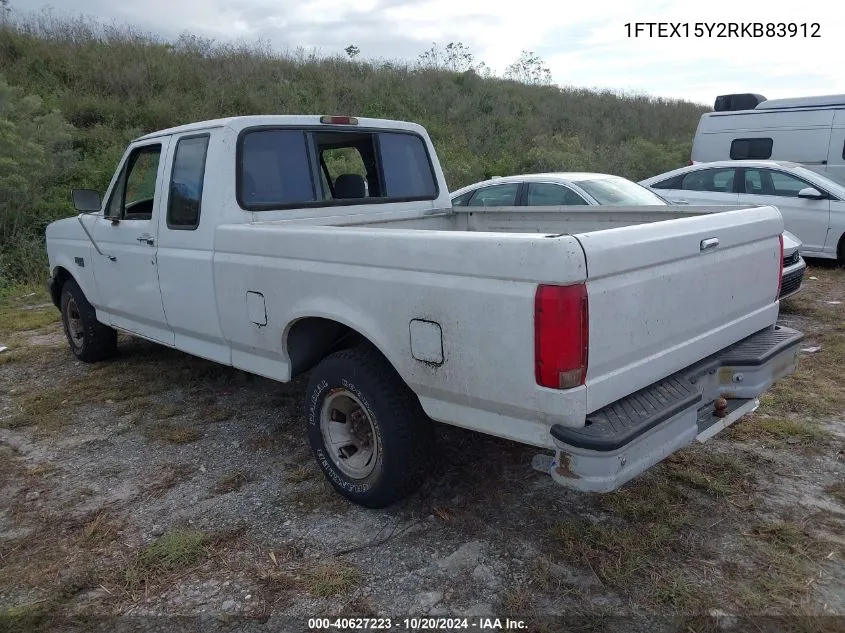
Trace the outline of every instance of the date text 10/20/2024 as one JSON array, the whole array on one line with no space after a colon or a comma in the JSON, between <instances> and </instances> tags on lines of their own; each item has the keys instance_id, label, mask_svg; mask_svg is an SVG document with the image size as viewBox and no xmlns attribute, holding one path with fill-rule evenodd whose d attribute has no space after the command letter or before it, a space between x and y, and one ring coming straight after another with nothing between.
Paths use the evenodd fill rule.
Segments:
<instances>
[{"instance_id":1,"label":"date text 10/20/2024","mask_svg":"<svg viewBox=\"0 0 845 633\"><path fill-rule=\"evenodd\" d=\"M624 24L628 37L665 38L677 37L682 38L792 38L796 37L809 38L820 38L820 23L748 22L717 22L713 23L701 22L692 23L684 22L675 23L671 22L631 22Z\"/></svg>"},{"instance_id":2,"label":"date text 10/20/2024","mask_svg":"<svg viewBox=\"0 0 845 633\"><path fill-rule=\"evenodd\" d=\"M472 618L463 617L453 618L416 617L402 619L380 618L309 618L308 623L309 630L338 630L343 631L366 630L391 630L395 626L401 630L420 631L445 631L488 630L492 631L503 630L518 631L528 629L525 621L517 619L488 617Z\"/></svg>"}]
</instances>

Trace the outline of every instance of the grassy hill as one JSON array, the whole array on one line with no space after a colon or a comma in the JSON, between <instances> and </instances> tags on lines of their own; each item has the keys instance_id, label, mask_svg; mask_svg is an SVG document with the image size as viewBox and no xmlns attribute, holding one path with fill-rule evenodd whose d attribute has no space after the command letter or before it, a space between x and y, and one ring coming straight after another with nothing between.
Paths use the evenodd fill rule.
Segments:
<instances>
[{"instance_id":1,"label":"grassy hill","mask_svg":"<svg viewBox=\"0 0 845 633\"><path fill-rule=\"evenodd\" d=\"M43 228L51 220L72 213L68 196L71 186L89 186L103 191L128 140L145 132L201 119L259 113L331 113L413 120L428 127L452 190L488 176L543 170L596 170L640 178L685 164L698 117L706 108L690 103L550 86L529 85L468 72L455 72L403 62L360 62L343 57L321 58L304 54L279 54L262 45L222 45L187 35L171 43L122 27L107 27L85 20L59 20L43 15L0 26L0 285L44 277Z\"/></svg>"}]
</instances>

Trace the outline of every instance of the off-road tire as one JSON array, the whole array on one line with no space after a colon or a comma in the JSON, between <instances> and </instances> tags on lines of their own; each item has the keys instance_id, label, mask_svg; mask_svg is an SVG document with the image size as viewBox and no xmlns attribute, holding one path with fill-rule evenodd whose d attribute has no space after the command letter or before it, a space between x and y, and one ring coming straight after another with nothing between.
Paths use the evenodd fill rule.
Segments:
<instances>
[{"instance_id":1,"label":"off-road tire","mask_svg":"<svg viewBox=\"0 0 845 633\"><path fill-rule=\"evenodd\" d=\"M312 370L305 398L306 422L308 439L315 457L326 478L339 493L354 503L370 508L385 507L407 496L418 488L423 480L433 445L433 423L425 414L417 398L382 355L368 343L353 348L341 350L325 358ZM355 396L369 419L380 446L372 472L362 479L351 478L339 468L328 451L321 428L322 409L327 397L345 390Z\"/></svg>"},{"instance_id":2,"label":"off-road tire","mask_svg":"<svg viewBox=\"0 0 845 633\"><path fill-rule=\"evenodd\" d=\"M62 286L60 298L60 308L63 326L71 350L78 359L84 362L91 363L105 360L115 355L117 348L117 334L115 330L97 321L95 310L88 301L74 279L68 279ZM71 326L72 314L78 314L79 328ZM74 335L74 330L78 335Z\"/></svg>"}]
</instances>

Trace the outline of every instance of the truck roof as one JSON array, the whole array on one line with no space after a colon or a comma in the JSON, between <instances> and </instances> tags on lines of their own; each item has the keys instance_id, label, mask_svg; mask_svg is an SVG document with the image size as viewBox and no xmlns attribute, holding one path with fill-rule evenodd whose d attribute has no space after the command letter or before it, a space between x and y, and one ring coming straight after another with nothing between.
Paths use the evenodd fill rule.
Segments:
<instances>
[{"instance_id":1,"label":"truck roof","mask_svg":"<svg viewBox=\"0 0 845 633\"><path fill-rule=\"evenodd\" d=\"M335 128L340 127L352 129L359 128L394 129L425 133L424 128L419 124L403 121L357 117L357 125L348 125L326 124L321 121L322 115L281 115L268 114L264 115L249 115L221 118L195 122L156 131L135 138L132 142L158 137L223 127L229 127L238 132L246 128L254 126L311 126L318 127L330 125Z\"/></svg>"}]
</instances>

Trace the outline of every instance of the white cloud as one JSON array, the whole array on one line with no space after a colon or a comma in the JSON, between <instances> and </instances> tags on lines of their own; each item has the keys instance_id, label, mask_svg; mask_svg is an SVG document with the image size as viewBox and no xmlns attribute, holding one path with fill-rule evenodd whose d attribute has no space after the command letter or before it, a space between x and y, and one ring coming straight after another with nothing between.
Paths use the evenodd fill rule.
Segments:
<instances>
[{"instance_id":1,"label":"white cloud","mask_svg":"<svg viewBox=\"0 0 845 633\"><path fill-rule=\"evenodd\" d=\"M126 3L111 3L106 0L60 0L49 4L62 11L80 12L135 23L169 34L188 30L220 39L262 37L281 48L304 46L335 53L354 42L365 55L412 58L432 44L459 41L469 46L476 56L500 73L524 50L534 50L547 62L556 83L634 91L711 103L717 94L733 92L759 92L770 98L845 92L845 77L836 64L845 32L837 2L804 4L777 0L709 0L705 4L682 0L600 0L573 3L545 0L232 0L136 0ZM695 38L695 24L729 22L819 24L821 37ZM625 23L666 22L689 24L689 37L629 37ZM44 6L41 0L11 0L16 9L31 10Z\"/></svg>"}]
</instances>

